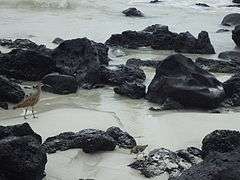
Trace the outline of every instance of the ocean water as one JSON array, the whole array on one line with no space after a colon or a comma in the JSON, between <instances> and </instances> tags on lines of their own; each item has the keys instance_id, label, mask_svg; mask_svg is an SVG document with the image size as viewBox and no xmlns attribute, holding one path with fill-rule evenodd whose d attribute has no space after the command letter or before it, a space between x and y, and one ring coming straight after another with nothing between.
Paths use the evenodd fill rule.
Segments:
<instances>
[{"instance_id":1,"label":"ocean water","mask_svg":"<svg viewBox=\"0 0 240 180\"><path fill-rule=\"evenodd\" d=\"M180 32L190 31L195 37L202 30L208 31L213 45L217 53L216 55L186 55L194 59L199 56L203 57L216 58L219 52L229 50L237 50L231 38L231 32L221 33L215 33L218 29L223 28L232 29L220 25L222 19L227 13L239 12L239 8L228 8L224 6L231 4L231 0L164 0L160 3L150 4L148 0L0 0L0 38L27 38L38 43L46 44L50 49L56 46L50 42L56 37L67 39L83 37L87 37L98 42L105 42L113 33L120 33L125 30L141 30L149 25L156 24L168 25L171 31ZM75 131L85 128L100 128L105 129L109 126L116 125L131 133L135 137L143 137L136 140L140 143L149 145L149 150L158 147L165 147L174 150L191 146L200 147L202 138L211 131L217 129L239 129L239 113L233 112L218 114L212 114L204 112L175 111L157 112L149 112L149 108L156 105L143 100L134 100L114 94L112 87L92 90L79 90L76 94L61 96L48 93L43 93L41 100L36 108L39 118L26 120L43 138L65 131ZM119 151L111 153L103 153L90 156L83 153L78 150L72 150L48 156L49 160L46 169L47 175L45 180L75 180L79 178L94 178L100 180L145 179L136 172L125 166L133 160L129 153ZM116 57L110 52L110 56L113 60L111 64L123 64L129 58L155 59L160 60L174 52L170 51L159 51L143 48L139 50L124 50L126 57ZM1 125L9 125L23 122L23 110L7 110L0 110ZM130 7L136 7L145 14L145 18L127 18L120 12ZM146 85L150 83L155 73L152 68L143 68L147 76ZM224 81L229 78L231 74L215 74L219 80ZM209 8L194 6L197 2L208 3ZM166 180L167 176L162 176L154 179Z\"/></svg>"}]
</instances>

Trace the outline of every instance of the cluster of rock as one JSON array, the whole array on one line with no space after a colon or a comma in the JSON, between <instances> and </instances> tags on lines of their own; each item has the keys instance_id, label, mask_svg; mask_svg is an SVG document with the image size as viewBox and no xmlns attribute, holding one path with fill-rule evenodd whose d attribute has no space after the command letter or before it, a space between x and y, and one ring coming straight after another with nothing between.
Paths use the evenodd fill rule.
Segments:
<instances>
[{"instance_id":1,"label":"cluster of rock","mask_svg":"<svg viewBox=\"0 0 240 180\"><path fill-rule=\"evenodd\" d=\"M226 130L216 130L204 137L201 150L197 148L192 147L174 152L164 148L155 149L151 151L143 160L137 160L129 165L132 168L140 171L144 176L149 178L161 175L167 172L169 175L169 180L225 180L229 179L238 180L240 173L239 169L240 161L240 132L236 131Z\"/></svg>"},{"instance_id":2,"label":"cluster of rock","mask_svg":"<svg viewBox=\"0 0 240 180\"><path fill-rule=\"evenodd\" d=\"M56 136L47 138L45 142L42 144L42 148L45 152L50 153L54 153L57 151L63 151L74 148L80 148L86 153L93 153L101 151L113 151L117 145L121 148L130 149L136 146L136 142L134 138L126 132L123 132L120 128L116 127L111 127L105 131L94 129L85 129L80 131L76 133L72 132L68 132L62 133Z\"/></svg>"},{"instance_id":3,"label":"cluster of rock","mask_svg":"<svg viewBox=\"0 0 240 180\"><path fill-rule=\"evenodd\" d=\"M154 49L159 50L174 50L177 52L185 53L206 54L215 54L215 51L212 45L207 32L203 31L199 33L198 38L195 38L192 34L188 32L180 33L174 33L168 30L168 26L164 26L157 24L150 26L141 31L125 31L120 34L114 34L107 40L105 44L112 47L117 46L135 49L141 47L145 47L149 46Z\"/></svg>"},{"instance_id":4,"label":"cluster of rock","mask_svg":"<svg viewBox=\"0 0 240 180\"><path fill-rule=\"evenodd\" d=\"M183 172L179 177L173 178L170 180L228 180L226 179L238 180L240 175L239 167L240 163L240 134L238 131L222 130L216 130L210 134L205 137L202 142L202 153L203 161L200 163L191 167L191 168Z\"/></svg>"}]
</instances>

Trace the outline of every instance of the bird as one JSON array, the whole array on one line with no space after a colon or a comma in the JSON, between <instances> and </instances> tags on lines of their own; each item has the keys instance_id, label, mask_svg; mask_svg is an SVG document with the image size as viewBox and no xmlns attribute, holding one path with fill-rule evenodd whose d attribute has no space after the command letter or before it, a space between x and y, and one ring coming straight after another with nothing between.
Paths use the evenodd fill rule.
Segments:
<instances>
[{"instance_id":1,"label":"bird","mask_svg":"<svg viewBox=\"0 0 240 180\"><path fill-rule=\"evenodd\" d=\"M131 149L130 154L134 153L132 154L138 154L144 152L144 150L149 146L147 145L137 145L135 146Z\"/></svg>"},{"instance_id":2,"label":"bird","mask_svg":"<svg viewBox=\"0 0 240 180\"><path fill-rule=\"evenodd\" d=\"M34 107L38 102L40 98L41 92L41 87L44 85L40 82L39 82L36 87L37 88L37 92L25 97L22 101L14 106L13 109L23 108L27 108L25 110L24 119L27 119L27 111L30 106L32 109L32 114L34 118L37 118L34 113Z\"/></svg>"}]
</instances>

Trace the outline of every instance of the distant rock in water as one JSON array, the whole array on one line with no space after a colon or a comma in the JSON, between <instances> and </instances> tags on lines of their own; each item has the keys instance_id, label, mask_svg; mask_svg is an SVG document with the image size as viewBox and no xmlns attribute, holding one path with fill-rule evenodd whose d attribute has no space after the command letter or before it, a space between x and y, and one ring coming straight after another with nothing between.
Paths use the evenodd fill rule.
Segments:
<instances>
[{"instance_id":1,"label":"distant rock in water","mask_svg":"<svg viewBox=\"0 0 240 180\"><path fill-rule=\"evenodd\" d=\"M70 132L65 132L53 137L50 137L46 139L42 146L42 149L48 153L54 153L57 151L63 151L74 148L80 148L86 153L93 153L101 151L112 151L115 149L116 145L119 145L119 147L126 148L131 148L136 143L134 139L127 133L116 127L112 127L107 130L107 132L101 130L93 129L85 129L80 131L76 133Z\"/></svg>"},{"instance_id":2,"label":"distant rock in water","mask_svg":"<svg viewBox=\"0 0 240 180\"><path fill-rule=\"evenodd\" d=\"M216 33L220 33L229 32L231 30L225 29L220 29L216 31Z\"/></svg>"},{"instance_id":3,"label":"distant rock in water","mask_svg":"<svg viewBox=\"0 0 240 180\"><path fill-rule=\"evenodd\" d=\"M232 5L228 5L225 7L240 7L240 4L234 4Z\"/></svg>"},{"instance_id":4,"label":"distant rock in water","mask_svg":"<svg viewBox=\"0 0 240 180\"><path fill-rule=\"evenodd\" d=\"M157 0L153 0L148 3L159 3L164 1Z\"/></svg>"},{"instance_id":5,"label":"distant rock in water","mask_svg":"<svg viewBox=\"0 0 240 180\"><path fill-rule=\"evenodd\" d=\"M204 3L196 3L195 5L203 7L210 7L210 6Z\"/></svg>"},{"instance_id":6,"label":"distant rock in water","mask_svg":"<svg viewBox=\"0 0 240 180\"><path fill-rule=\"evenodd\" d=\"M199 54L215 54L215 51L211 43L207 32L204 31L200 32L197 39L192 35L188 32L178 34L173 32L169 31L168 26L158 25L160 24L156 24L146 28L142 31L125 31L120 34L114 34L107 40L105 44L113 47L118 46L125 48L136 49L140 47L145 47L149 46L157 50L174 50L178 52L190 53Z\"/></svg>"},{"instance_id":7,"label":"distant rock in water","mask_svg":"<svg viewBox=\"0 0 240 180\"><path fill-rule=\"evenodd\" d=\"M29 50L28 50L15 49L10 52L5 54L0 54L0 75L4 75L8 77L8 78L12 78L29 81L37 81L41 80L44 76L55 71L56 71L55 61L50 57L42 54L42 53L37 51Z\"/></svg>"},{"instance_id":8,"label":"distant rock in water","mask_svg":"<svg viewBox=\"0 0 240 180\"><path fill-rule=\"evenodd\" d=\"M17 84L8 80L9 79L0 76L0 102L18 103L24 98L25 94L22 88ZM6 105L3 106L6 107Z\"/></svg>"},{"instance_id":9,"label":"distant rock in water","mask_svg":"<svg viewBox=\"0 0 240 180\"><path fill-rule=\"evenodd\" d=\"M123 11L122 13L126 15L124 16L137 17L144 17L144 14L139 10L134 7L130 8L129 8Z\"/></svg>"},{"instance_id":10,"label":"distant rock in water","mask_svg":"<svg viewBox=\"0 0 240 180\"><path fill-rule=\"evenodd\" d=\"M180 150L176 152L174 152L164 148L159 148L161 149L155 149L151 151L145 159L146 160L138 160L129 165L132 168L140 171L145 177L149 178L162 175L162 174L167 173L169 174L170 178L178 176L185 170L190 168L191 166L200 162L201 162L201 151L196 148L189 148L186 150Z\"/></svg>"},{"instance_id":11,"label":"distant rock in water","mask_svg":"<svg viewBox=\"0 0 240 180\"><path fill-rule=\"evenodd\" d=\"M176 54L168 57L160 63L156 70L155 76L148 88L146 97L149 101L161 104L165 102L168 97L175 101L187 108L203 108L210 109L218 106L224 99L225 95L223 87L221 82L220 82L211 74L197 66L191 59L184 56L180 54Z\"/></svg>"},{"instance_id":12,"label":"distant rock in water","mask_svg":"<svg viewBox=\"0 0 240 180\"><path fill-rule=\"evenodd\" d=\"M122 84L117 87L114 88L114 92L117 94L118 94L129 97L133 99L140 99L145 97L146 91L145 93L146 89L146 86L140 83L134 82L132 83L126 82Z\"/></svg>"},{"instance_id":13,"label":"distant rock in water","mask_svg":"<svg viewBox=\"0 0 240 180\"><path fill-rule=\"evenodd\" d=\"M11 126L0 126L0 159L1 163L0 170L0 178L3 180L41 180L45 175L45 166L47 162L47 158L46 154L40 148L42 141L41 136L35 133L27 123Z\"/></svg>"},{"instance_id":14,"label":"distant rock in water","mask_svg":"<svg viewBox=\"0 0 240 180\"><path fill-rule=\"evenodd\" d=\"M232 26L239 25L240 23L240 13L231 13L233 14L229 14L224 17L221 23L222 25L227 26Z\"/></svg>"},{"instance_id":15,"label":"distant rock in water","mask_svg":"<svg viewBox=\"0 0 240 180\"><path fill-rule=\"evenodd\" d=\"M45 85L41 88L45 91L52 92L52 93L65 95L66 94L76 93L77 89L78 89L78 85L76 80L75 77L68 75L63 75L56 73L51 73L53 74L49 74L43 77L42 82Z\"/></svg>"},{"instance_id":16,"label":"distant rock in water","mask_svg":"<svg viewBox=\"0 0 240 180\"><path fill-rule=\"evenodd\" d=\"M239 48L240 46L240 25L236 26L235 27L235 28L232 32L232 38L235 43Z\"/></svg>"},{"instance_id":17,"label":"distant rock in water","mask_svg":"<svg viewBox=\"0 0 240 180\"><path fill-rule=\"evenodd\" d=\"M211 72L220 73L235 73L240 72L240 64L237 63L233 61L220 60L210 59L202 58L200 57L195 60L196 64L197 65L203 69Z\"/></svg>"},{"instance_id":18,"label":"distant rock in water","mask_svg":"<svg viewBox=\"0 0 240 180\"><path fill-rule=\"evenodd\" d=\"M240 3L240 0L234 0L231 2L236 3Z\"/></svg>"},{"instance_id":19,"label":"distant rock in water","mask_svg":"<svg viewBox=\"0 0 240 180\"><path fill-rule=\"evenodd\" d=\"M58 38L55 38L52 42L52 43L57 44L62 44L60 43L64 42L64 40L60 38L56 37Z\"/></svg>"}]
</instances>

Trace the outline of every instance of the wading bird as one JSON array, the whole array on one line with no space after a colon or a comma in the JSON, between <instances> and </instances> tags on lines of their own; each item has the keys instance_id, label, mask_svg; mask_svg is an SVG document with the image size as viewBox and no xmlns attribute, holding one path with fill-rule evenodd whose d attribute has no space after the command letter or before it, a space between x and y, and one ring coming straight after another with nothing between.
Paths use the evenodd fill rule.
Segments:
<instances>
[{"instance_id":1,"label":"wading bird","mask_svg":"<svg viewBox=\"0 0 240 180\"><path fill-rule=\"evenodd\" d=\"M34 107L38 102L40 98L41 92L41 88L43 84L42 83L38 83L36 87L37 89L36 93L34 93L31 95L26 97L19 103L14 106L13 109L21 108L25 108L24 120L25 119L27 119L27 114L28 108L32 107L32 114L34 118L37 118L34 113Z\"/></svg>"}]
</instances>

